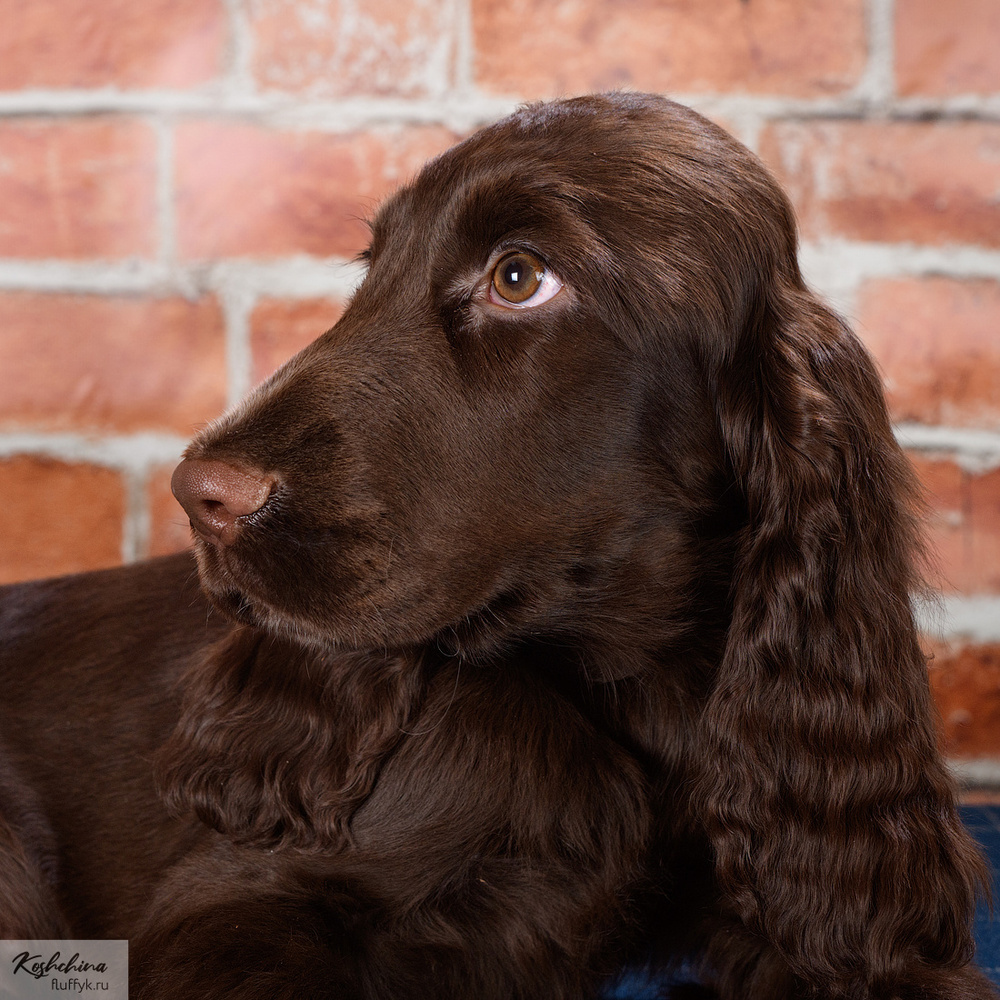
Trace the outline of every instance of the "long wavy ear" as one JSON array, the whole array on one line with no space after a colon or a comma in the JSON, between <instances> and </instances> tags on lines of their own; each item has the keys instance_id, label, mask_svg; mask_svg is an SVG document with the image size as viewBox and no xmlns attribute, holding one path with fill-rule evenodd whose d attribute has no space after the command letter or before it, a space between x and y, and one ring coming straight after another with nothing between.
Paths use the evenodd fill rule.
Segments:
<instances>
[{"instance_id":1,"label":"long wavy ear","mask_svg":"<svg viewBox=\"0 0 1000 1000\"><path fill-rule=\"evenodd\" d=\"M971 912L985 869L957 817L952 784L938 752L926 670L910 606L919 549L911 471L892 434L876 369L854 334L807 291L795 274L784 289L772 289L717 382L722 432L748 516L735 558L731 622L726 647L704 718L707 766L699 793L723 895L742 924L774 945L794 974L826 996L894 997L912 983L939 983L942 969L951 969L963 992L926 992L926 996L987 996L984 979L960 967L971 958Z\"/></svg>"}]
</instances>

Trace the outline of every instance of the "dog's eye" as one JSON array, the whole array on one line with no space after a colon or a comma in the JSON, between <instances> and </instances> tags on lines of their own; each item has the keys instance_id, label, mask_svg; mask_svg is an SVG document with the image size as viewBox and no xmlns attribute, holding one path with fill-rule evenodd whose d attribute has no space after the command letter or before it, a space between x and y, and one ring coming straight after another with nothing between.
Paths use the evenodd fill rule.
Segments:
<instances>
[{"instance_id":1,"label":"dog's eye","mask_svg":"<svg viewBox=\"0 0 1000 1000\"><path fill-rule=\"evenodd\" d=\"M503 256L493 270L489 294L490 301L498 305L515 308L532 307L552 298L563 287L558 280L535 255L524 251L516 251Z\"/></svg>"}]
</instances>

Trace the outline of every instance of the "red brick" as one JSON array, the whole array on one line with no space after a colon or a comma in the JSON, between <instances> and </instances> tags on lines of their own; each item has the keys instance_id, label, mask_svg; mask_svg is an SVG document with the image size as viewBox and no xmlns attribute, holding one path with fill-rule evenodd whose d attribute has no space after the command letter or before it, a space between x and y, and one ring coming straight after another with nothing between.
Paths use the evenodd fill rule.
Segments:
<instances>
[{"instance_id":1,"label":"red brick","mask_svg":"<svg viewBox=\"0 0 1000 1000\"><path fill-rule=\"evenodd\" d=\"M968 474L968 517L970 544L969 562L972 570L966 589L976 591L1000 592L1000 469L995 469L987 473L979 474Z\"/></svg>"},{"instance_id":2,"label":"red brick","mask_svg":"<svg viewBox=\"0 0 1000 1000\"><path fill-rule=\"evenodd\" d=\"M921 481L927 506L924 524L932 562L930 583L937 589L953 592L956 588L956 577L963 578L966 558L966 535L967 531L964 489L965 473L951 461L910 454L910 458Z\"/></svg>"},{"instance_id":3,"label":"red brick","mask_svg":"<svg viewBox=\"0 0 1000 1000\"><path fill-rule=\"evenodd\" d=\"M72 464L35 457L17 456L0 462L0 492L4 506L4 528L0 535L0 583L88 570L117 564L120 560L125 499L123 484L115 471L83 464Z\"/></svg>"},{"instance_id":4,"label":"red brick","mask_svg":"<svg viewBox=\"0 0 1000 1000\"><path fill-rule=\"evenodd\" d=\"M451 12L447 4L430 4L423 0L366 0L348 13L340 0L312 0L307 5L298 0L262 0L251 7L250 27L254 43L253 73L262 90L279 90L324 97L359 95L427 96L443 80L451 47Z\"/></svg>"},{"instance_id":5,"label":"red brick","mask_svg":"<svg viewBox=\"0 0 1000 1000\"><path fill-rule=\"evenodd\" d=\"M114 85L120 87L184 87L210 80L222 68L226 42L226 17L220 0L117 0L0 0L0 89L94 87Z\"/></svg>"},{"instance_id":6,"label":"red brick","mask_svg":"<svg viewBox=\"0 0 1000 1000\"><path fill-rule=\"evenodd\" d=\"M930 677L933 694L941 717L943 748L948 755L961 759L992 758L1000 757L1000 645L950 645L930 642Z\"/></svg>"},{"instance_id":7,"label":"red brick","mask_svg":"<svg viewBox=\"0 0 1000 1000\"><path fill-rule=\"evenodd\" d=\"M956 280L938 277L870 281L862 288L858 306L858 330L877 358L885 376L890 407L896 420L1000 430L1000 283L987 280Z\"/></svg>"},{"instance_id":8,"label":"red brick","mask_svg":"<svg viewBox=\"0 0 1000 1000\"><path fill-rule=\"evenodd\" d=\"M910 455L924 486L929 505L927 529L937 573L932 583L944 590L968 593L1000 593L1000 469L979 473L965 471L948 459Z\"/></svg>"},{"instance_id":9,"label":"red brick","mask_svg":"<svg viewBox=\"0 0 1000 1000\"><path fill-rule=\"evenodd\" d=\"M179 298L151 299L12 292L0 296L0 427L15 429L140 431L144 430L174 431L186 435L196 426L220 413L225 403L225 351L223 321L218 303L209 297L193 303Z\"/></svg>"},{"instance_id":10,"label":"red brick","mask_svg":"<svg viewBox=\"0 0 1000 1000\"><path fill-rule=\"evenodd\" d=\"M261 381L278 368L281 364L335 324L344 308L339 302L327 298L303 300L263 299L256 306L251 317L251 340L253 359L253 374L255 382Z\"/></svg>"},{"instance_id":11,"label":"red brick","mask_svg":"<svg viewBox=\"0 0 1000 1000\"><path fill-rule=\"evenodd\" d=\"M623 86L665 92L740 92L816 96L843 92L857 83L865 63L864 3L860 0L754 0L753 4L734 0L610 0L506 0L472 0L476 83L485 90L525 97L543 97Z\"/></svg>"},{"instance_id":12,"label":"red brick","mask_svg":"<svg viewBox=\"0 0 1000 1000\"><path fill-rule=\"evenodd\" d=\"M994 0L908 0L895 0L895 63L898 93L905 95L950 96L964 94L987 94L1000 91L1000 60L997 55L1000 38L1000 5Z\"/></svg>"},{"instance_id":13,"label":"red brick","mask_svg":"<svg viewBox=\"0 0 1000 1000\"><path fill-rule=\"evenodd\" d=\"M979 122L783 122L764 130L761 143L762 153L784 183L796 207L805 233L812 238L830 234L875 241L909 241L931 244L965 243L1000 248L1000 201L997 196L1000 167L1000 124Z\"/></svg>"},{"instance_id":14,"label":"red brick","mask_svg":"<svg viewBox=\"0 0 1000 1000\"><path fill-rule=\"evenodd\" d=\"M156 144L153 132L147 125L131 120L97 118L71 121L15 120L0 122L0 257L23 258L60 257L114 257L148 254L155 249Z\"/></svg>"},{"instance_id":15,"label":"red brick","mask_svg":"<svg viewBox=\"0 0 1000 1000\"><path fill-rule=\"evenodd\" d=\"M191 531L188 518L174 497L170 489L170 481L175 465L172 464L152 470L147 487L147 502L150 515L150 532L146 554L151 557L169 554L183 550L191 546Z\"/></svg>"},{"instance_id":16,"label":"red brick","mask_svg":"<svg viewBox=\"0 0 1000 1000\"><path fill-rule=\"evenodd\" d=\"M380 199L417 171L426 160L456 142L456 135L440 127L388 129L349 135L275 131L251 125L197 122L180 126L176 134L178 238L182 254L188 257L279 255L300 252L323 256L339 254L352 255L368 243L367 229L362 222Z\"/></svg>"}]
</instances>

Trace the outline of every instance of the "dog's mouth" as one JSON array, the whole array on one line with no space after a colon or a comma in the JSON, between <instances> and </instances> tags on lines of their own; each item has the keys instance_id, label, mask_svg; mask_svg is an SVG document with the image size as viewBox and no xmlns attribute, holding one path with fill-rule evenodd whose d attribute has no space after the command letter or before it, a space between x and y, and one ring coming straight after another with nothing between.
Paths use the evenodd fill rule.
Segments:
<instances>
[{"instance_id":1,"label":"dog's mouth","mask_svg":"<svg viewBox=\"0 0 1000 1000\"><path fill-rule=\"evenodd\" d=\"M196 541L201 588L214 608L234 624L254 628L307 646L327 648L355 648L361 633L339 621L315 620L293 608L286 607L271 598L265 573L234 558L231 552L220 553L217 546Z\"/></svg>"},{"instance_id":2,"label":"dog's mouth","mask_svg":"<svg viewBox=\"0 0 1000 1000\"><path fill-rule=\"evenodd\" d=\"M199 559L202 590L216 609L236 624L253 627L274 633L301 636L303 631L300 625L284 614L234 574L228 567L220 566L217 561L211 558L211 548L206 556Z\"/></svg>"},{"instance_id":3,"label":"dog's mouth","mask_svg":"<svg viewBox=\"0 0 1000 1000\"><path fill-rule=\"evenodd\" d=\"M195 548L199 566L199 573L202 589L214 608L236 624L266 629L274 616L268 604L253 593L231 564L232 560L216 546L196 537Z\"/></svg>"},{"instance_id":4,"label":"dog's mouth","mask_svg":"<svg viewBox=\"0 0 1000 1000\"><path fill-rule=\"evenodd\" d=\"M357 541L369 541L360 530L348 539L346 530L338 529L338 534L322 538L323 551L285 535L278 554L274 546L249 535L223 547L195 538L201 588L217 612L236 625L255 628L275 636L308 645L349 650L404 647L437 639L460 650L495 646L505 640L502 634L516 627L509 619L520 620L523 595L515 588L499 588L484 595L477 591L456 611L456 601L431 594L405 577L405 559L397 556L396 565L402 567L403 583L389 576L388 553L383 564L381 548L390 551L389 543L358 545Z\"/></svg>"}]
</instances>

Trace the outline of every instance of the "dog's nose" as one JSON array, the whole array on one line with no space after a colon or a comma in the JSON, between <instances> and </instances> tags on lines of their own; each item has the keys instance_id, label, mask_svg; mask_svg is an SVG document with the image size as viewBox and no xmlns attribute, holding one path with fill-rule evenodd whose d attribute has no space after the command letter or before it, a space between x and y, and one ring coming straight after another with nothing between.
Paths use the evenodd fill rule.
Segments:
<instances>
[{"instance_id":1,"label":"dog's nose","mask_svg":"<svg viewBox=\"0 0 1000 1000\"><path fill-rule=\"evenodd\" d=\"M185 459L175 468L170 486L175 497L188 514L192 527L207 540L215 544L229 545L234 541L240 530L240 519L261 509L269 498L275 483L275 478L253 470L238 468L226 462L217 460Z\"/></svg>"}]
</instances>

